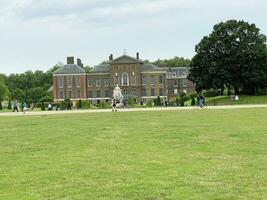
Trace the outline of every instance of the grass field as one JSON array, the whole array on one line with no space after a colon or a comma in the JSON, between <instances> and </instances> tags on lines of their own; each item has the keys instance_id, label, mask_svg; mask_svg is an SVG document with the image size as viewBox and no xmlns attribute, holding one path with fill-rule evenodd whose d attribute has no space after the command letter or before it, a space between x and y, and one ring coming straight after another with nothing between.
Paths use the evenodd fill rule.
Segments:
<instances>
[{"instance_id":1,"label":"grass field","mask_svg":"<svg viewBox=\"0 0 267 200\"><path fill-rule=\"evenodd\" d=\"M217 105L215 106L226 105L234 105L251 104L267 104L267 97L266 95L258 96L253 96L241 95L238 101L232 100L231 99L229 96L225 96L212 98L208 98L206 103L210 106Z\"/></svg>"},{"instance_id":2,"label":"grass field","mask_svg":"<svg viewBox=\"0 0 267 200\"><path fill-rule=\"evenodd\" d=\"M267 109L239 109L237 110L198 110L167 112L100 113L52 116L0 117L0 199L8 200L19 199L104 199L108 200L133 199L158 200L165 199L204 199L225 199L229 200L244 199L250 200L267 199Z\"/></svg>"}]
</instances>

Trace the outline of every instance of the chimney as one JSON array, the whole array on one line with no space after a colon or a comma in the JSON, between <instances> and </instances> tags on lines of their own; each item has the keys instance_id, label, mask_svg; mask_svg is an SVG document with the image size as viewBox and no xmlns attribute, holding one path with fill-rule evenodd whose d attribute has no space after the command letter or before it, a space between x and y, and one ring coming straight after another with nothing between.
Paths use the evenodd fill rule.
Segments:
<instances>
[{"instance_id":1,"label":"chimney","mask_svg":"<svg viewBox=\"0 0 267 200\"><path fill-rule=\"evenodd\" d=\"M83 67L83 64L80 58L77 58L77 65L81 67Z\"/></svg>"},{"instance_id":2,"label":"chimney","mask_svg":"<svg viewBox=\"0 0 267 200\"><path fill-rule=\"evenodd\" d=\"M67 64L74 64L74 57L67 57Z\"/></svg>"},{"instance_id":3,"label":"chimney","mask_svg":"<svg viewBox=\"0 0 267 200\"><path fill-rule=\"evenodd\" d=\"M139 60L140 59L139 56L139 52L137 52L136 55L136 59Z\"/></svg>"},{"instance_id":4,"label":"chimney","mask_svg":"<svg viewBox=\"0 0 267 200\"><path fill-rule=\"evenodd\" d=\"M113 59L113 54L110 54L109 59L109 61L112 61Z\"/></svg>"}]
</instances>

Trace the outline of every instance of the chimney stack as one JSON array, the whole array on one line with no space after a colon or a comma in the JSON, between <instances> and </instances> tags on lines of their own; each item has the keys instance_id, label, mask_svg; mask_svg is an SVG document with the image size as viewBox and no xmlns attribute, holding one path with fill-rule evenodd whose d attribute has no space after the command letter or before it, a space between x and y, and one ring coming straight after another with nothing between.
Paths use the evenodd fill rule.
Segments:
<instances>
[{"instance_id":1,"label":"chimney stack","mask_svg":"<svg viewBox=\"0 0 267 200\"><path fill-rule=\"evenodd\" d=\"M113 59L113 54L110 54L109 59L109 61L112 61Z\"/></svg>"},{"instance_id":2,"label":"chimney stack","mask_svg":"<svg viewBox=\"0 0 267 200\"><path fill-rule=\"evenodd\" d=\"M77 58L77 65L81 67L83 67L83 64L80 58Z\"/></svg>"},{"instance_id":3,"label":"chimney stack","mask_svg":"<svg viewBox=\"0 0 267 200\"><path fill-rule=\"evenodd\" d=\"M74 64L74 57L67 57L67 64Z\"/></svg>"},{"instance_id":4,"label":"chimney stack","mask_svg":"<svg viewBox=\"0 0 267 200\"><path fill-rule=\"evenodd\" d=\"M139 60L140 59L139 56L139 52L137 52L136 55L136 59Z\"/></svg>"}]
</instances>

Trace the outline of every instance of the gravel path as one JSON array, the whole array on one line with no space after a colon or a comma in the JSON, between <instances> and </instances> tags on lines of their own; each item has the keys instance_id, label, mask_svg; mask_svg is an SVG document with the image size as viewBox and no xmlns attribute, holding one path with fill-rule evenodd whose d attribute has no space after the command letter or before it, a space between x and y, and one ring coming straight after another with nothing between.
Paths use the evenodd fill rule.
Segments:
<instances>
[{"instance_id":1,"label":"gravel path","mask_svg":"<svg viewBox=\"0 0 267 200\"><path fill-rule=\"evenodd\" d=\"M64 111L52 111L32 112L28 112L27 111L25 115L21 112L17 113L10 112L6 112L0 113L0 116L34 116L49 115L53 115L70 114L89 113L104 113L111 112L111 109L97 109L93 110L84 110ZM132 108L118 109L118 112L140 112L163 111L171 111L188 110L192 110L195 108L191 107L171 107L167 108L157 107L155 108ZM228 106L211 106L207 108L208 110L225 109L233 109L252 108L267 108L267 105L230 105Z\"/></svg>"}]
</instances>

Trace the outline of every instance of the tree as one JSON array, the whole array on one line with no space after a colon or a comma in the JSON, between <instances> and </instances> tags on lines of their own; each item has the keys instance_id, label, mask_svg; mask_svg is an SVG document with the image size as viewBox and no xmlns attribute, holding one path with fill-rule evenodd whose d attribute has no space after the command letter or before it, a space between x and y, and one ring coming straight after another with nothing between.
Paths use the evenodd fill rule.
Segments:
<instances>
[{"instance_id":1,"label":"tree","mask_svg":"<svg viewBox=\"0 0 267 200\"><path fill-rule=\"evenodd\" d=\"M4 81L2 77L0 79L0 110L2 110L2 101L5 100L6 96L7 97L9 93L7 86L6 86Z\"/></svg>"},{"instance_id":2,"label":"tree","mask_svg":"<svg viewBox=\"0 0 267 200\"><path fill-rule=\"evenodd\" d=\"M192 95L191 106L194 106L196 103L194 95L193 97Z\"/></svg>"},{"instance_id":3,"label":"tree","mask_svg":"<svg viewBox=\"0 0 267 200\"><path fill-rule=\"evenodd\" d=\"M8 110L11 110L12 108L11 101L9 99L8 104Z\"/></svg>"},{"instance_id":4,"label":"tree","mask_svg":"<svg viewBox=\"0 0 267 200\"><path fill-rule=\"evenodd\" d=\"M192 81L196 83L196 90L199 91L203 89L211 89L211 88L223 90L225 86L234 88L235 93L238 94L240 91L247 94L253 94L258 90L267 86L267 57L266 36L260 33L260 29L257 28L255 24L250 24L243 21L230 20L216 25L215 24L213 32L209 36L205 36L195 48L196 54L192 60L190 68L190 73L188 78Z\"/></svg>"},{"instance_id":5,"label":"tree","mask_svg":"<svg viewBox=\"0 0 267 200\"><path fill-rule=\"evenodd\" d=\"M45 111L45 105L43 101L41 104L41 111Z\"/></svg>"},{"instance_id":6,"label":"tree","mask_svg":"<svg viewBox=\"0 0 267 200\"><path fill-rule=\"evenodd\" d=\"M189 67L191 62L191 61L192 60L188 59L181 57L173 57L175 58L161 60L160 58L152 63L160 67L170 67L168 68L177 67Z\"/></svg>"}]
</instances>

